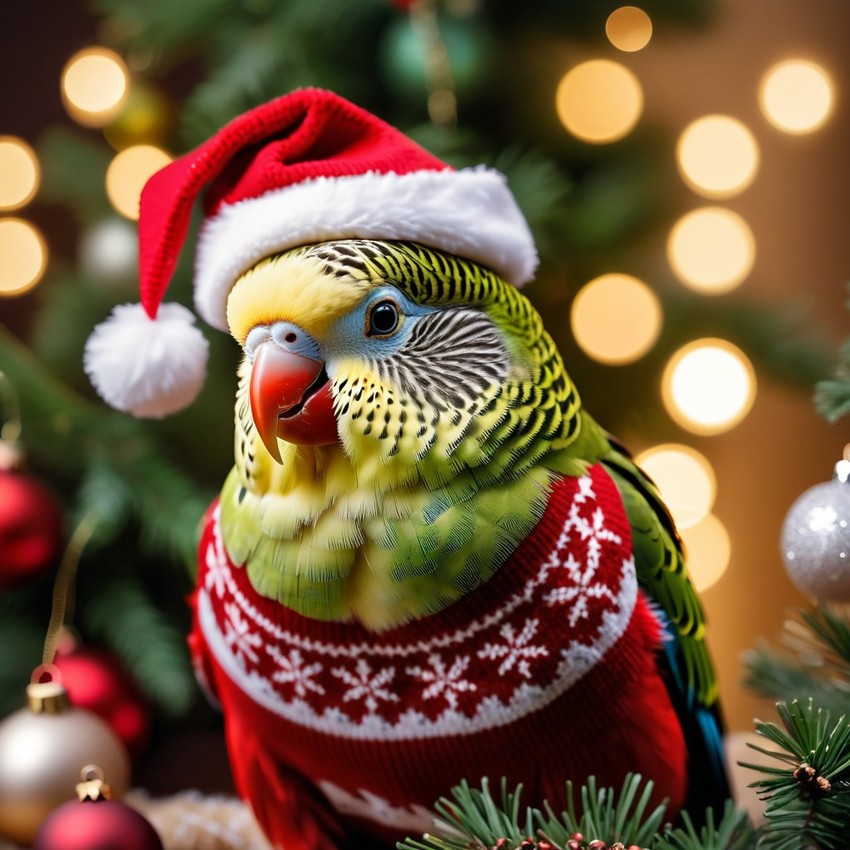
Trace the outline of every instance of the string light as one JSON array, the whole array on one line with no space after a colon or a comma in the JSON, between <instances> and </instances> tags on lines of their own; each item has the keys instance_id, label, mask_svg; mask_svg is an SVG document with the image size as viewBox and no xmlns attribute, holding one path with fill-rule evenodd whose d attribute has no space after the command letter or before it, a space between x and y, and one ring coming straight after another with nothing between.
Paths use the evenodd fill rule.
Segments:
<instances>
[{"instance_id":1,"label":"string light","mask_svg":"<svg viewBox=\"0 0 850 850\"><path fill-rule=\"evenodd\" d=\"M651 19L646 12L636 6L623 6L611 13L607 19L605 28L607 36L612 45L624 52L635 52L641 50L649 43L653 31Z\"/></svg>"},{"instance_id":2,"label":"string light","mask_svg":"<svg viewBox=\"0 0 850 850\"><path fill-rule=\"evenodd\" d=\"M653 290L640 280L625 274L606 274L591 281L582 288L574 300L571 310L571 327L577 343L592 358L600 362L615 365L633 362L650 350L657 340L662 326L662 307Z\"/></svg>"},{"instance_id":3,"label":"string light","mask_svg":"<svg viewBox=\"0 0 850 850\"><path fill-rule=\"evenodd\" d=\"M14 136L0 136L0 209L11 210L25 206L36 194L40 180L40 170L36 154L26 142Z\"/></svg>"},{"instance_id":4,"label":"string light","mask_svg":"<svg viewBox=\"0 0 850 850\"><path fill-rule=\"evenodd\" d=\"M708 514L702 521L695 525L682 529L681 533L685 546L688 571L697 591L702 592L717 583L725 573L731 557L731 544L729 535L723 523L713 514Z\"/></svg>"},{"instance_id":5,"label":"string light","mask_svg":"<svg viewBox=\"0 0 850 850\"><path fill-rule=\"evenodd\" d=\"M635 126L641 115L644 101L642 88L636 76L622 64L608 60L590 60L571 69L560 81L556 95L556 107L561 122L570 133L586 142L598 144L614 142L626 136Z\"/></svg>"},{"instance_id":6,"label":"string light","mask_svg":"<svg viewBox=\"0 0 850 850\"><path fill-rule=\"evenodd\" d=\"M816 63L800 59L791 59L779 63L770 68L762 79L759 92L759 104L764 115L774 126L788 133L797 134L812 132L824 124L833 109L833 87L829 74Z\"/></svg>"},{"instance_id":7,"label":"string light","mask_svg":"<svg viewBox=\"0 0 850 850\"><path fill-rule=\"evenodd\" d=\"M711 464L701 453L689 446L671 443L653 447L636 456L635 462L644 469L657 486L679 529L691 527L704 519L712 508L716 494L716 478Z\"/></svg>"},{"instance_id":8,"label":"string light","mask_svg":"<svg viewBox=\"0 0 850 850\"><path fill-rule=\"evenodd\" d=\"M70 116L77 122L85 126L98 127L106 125L117 116L127 95L129 79L129 72L121 57L112 51L102 47L90 47L76 53L67 63L62 73L61 88L63 103Z\"/></svg>"},{"instance_id":9,"label":"string light","mask_svg":"<svg viewBox=\"0 0 850 850\"><path fill-rule=\"evenodd\" d=\"M29 290L39 282L45 272L47 261L47 245L40 231L27 221L12 217L0 219L0 296L18 296Z\"/></svg>"},{"instance_id":10,"label":"string light","mask_svg":"<svg viewBox=\"0 0 850 850\"><path fill-rule=\"evenodd\" d=\"M752 133L743 123L732 117L723 115L707 115L693 122L681 133L676 152L677 164L684 180L696 193L713 198L727 198L739 193L750 185L757 172L760 158L758 145Z\"/></svg>"},{"instance_id":11,"label":"string light","mask_svg":"<svg viewBox=\"0 0 850 850\"><path fill-rule=\"evenodd\" d=\"M120 214L131 220L137 220L139 216L139 199L143 186L153 174L171 161L171 157L160 148L148 145L137 145L125 149L117 154L111 162L106 175L106 190L110 201Z\"/></svg>"},{"instance_id":12,"label":"string light","mask_svg":"<svg viewBox=\"0 0 850 850\"><path fill-rule=\"evenodd\" d=\"M756 389L755 373L749 360L737 347L722 339L707 338L697 340L681 348L672 356L665 369L662 379L662 397L669 414L679 425L696 434L716 434L731 429L747 415L754 401Z\"/></svg>"},{"instance_id":13,"label":"string light","mask_svg":"<svg viewBox=\"0 0 850 850\"><path fill-rule=\"evenodd\" d=\"M684 215L672 228L667 245L668 260L674 273L685 285L704 294L712 295L725 293L740 285L750 273L755 260L755 240L747 222L739 215L722 207L704 207Z\"/></svg>"}]
</instances>

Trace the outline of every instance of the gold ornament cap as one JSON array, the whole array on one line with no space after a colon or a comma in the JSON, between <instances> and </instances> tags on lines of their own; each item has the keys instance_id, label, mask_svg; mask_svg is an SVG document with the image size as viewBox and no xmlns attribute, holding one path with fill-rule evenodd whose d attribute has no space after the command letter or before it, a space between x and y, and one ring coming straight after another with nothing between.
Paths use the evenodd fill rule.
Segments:
<instances>
[{"instance_id":1,"label":"gold ornament cap","mask_svg":"<svg viewBox=\"0 0 850 850\"><path fill-rule=\"evenodd\" d=\"M31 682L26 688L28 708L34 714L61 714L71 706L67 691L62 685L58 668L53 665L40 665L32 674Z\"/></svg>"},{"instance_id":2,"label":"gold ornament cap","mask_svg":"<svg viewBox=\"0 0 850 850\"><path fill-rule=\"evenodd\" d=\"M80 775L82 781L76 785L76 792L80 802L95 802L112 799L112 788L105 782L103 770L98 765L90 764L82 768Z\"/></svg>"}]
</instances>

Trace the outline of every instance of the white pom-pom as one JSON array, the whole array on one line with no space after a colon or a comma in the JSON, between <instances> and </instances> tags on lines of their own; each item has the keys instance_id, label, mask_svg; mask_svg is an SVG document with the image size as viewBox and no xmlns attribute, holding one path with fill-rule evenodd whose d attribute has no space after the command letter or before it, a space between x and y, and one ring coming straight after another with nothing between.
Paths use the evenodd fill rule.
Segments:
<instances>
[{"instance_id":1,"label":"white pom-pom","mask_svg":"<svg viewBox=\"0 0 850 850\"><path fill-rule=\"evenodd\" d=\"M194 321L193 313L179 303L160 304L155 321L151 320L140 304L128 304L115 307L109 318L94 329L85 346L84 367L95 389L112 406L141 418L160 418L185 408L196 398L204 383L208 353L208 343Z\"/></svg>"}]
</instances>

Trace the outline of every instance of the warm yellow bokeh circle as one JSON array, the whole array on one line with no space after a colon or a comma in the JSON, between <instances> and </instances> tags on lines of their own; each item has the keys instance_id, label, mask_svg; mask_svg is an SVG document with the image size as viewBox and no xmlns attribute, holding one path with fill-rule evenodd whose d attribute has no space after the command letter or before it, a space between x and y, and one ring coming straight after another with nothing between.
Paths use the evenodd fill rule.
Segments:
<instances>
[{"instance_id":1,"label":"warm yellow bokeh circle","mask_svg":"<svg viewBox=\"0 0 850 850\"><path fill-rule=\"evenodd\" d=\"M607 19L605 28L607 37L613 46L624 52L635 52L640 50L648 44L652 36L653 29L651 20L648 14L640 8L633 6L622 6L612 12Z\"/></svg>"},{"instance_id":2,"label":"warm yellow bokeh circle","mask_svg":"<svg viewBox=\"0 0 850 850\"><path fill-rule=\"evenodd\" d=\"M582 141L598 144L610 143L623 138L634 128L642 113L644 100L641 85L634 73L620 63L609 60L596 59L584 62L570 70L560 81L556 95L556 107L561 122L570 133Z\"/></svg>"},{"instance_id":3,"label":"warm yellow bokeh circle","mask_svg":"<svg viewBox=\"0 0 850 850\"><path fill-rule=\"evenodd\" d=\"M605 364L620 365L635 361L648 352L656 342L661 330L663 315L659 299L651 288L636 278L623 274L605 274L587 283L579 292L572 304L570 320L574 337L581 348L592 358Z\"/></svg>"},{"instance_id":4,"label":"warm yellow bokeh circle","mask_svg":"<svg viewBox=\"0 0 850 850\"><path fill-rule=\"evenodd\" d=\"M748 276L755 262L756 250L755 239L747 222L737 213L722 207L702 207L681 217L672 228L667 243L668 260L675 275L688 287L706 295L716 295L728 292L740 285Z\"/></svg>"},{"instance_id":5,"label":"warm yellow bokeh circle","mask_svg":"<svg viewBox=\"0 0 850 850\"><path fill-rule=\"evenodd\" d=\"M758 170L760 156L758 143L750 130L740 121L728 115L706 115L691 123L682 133L677 144L676 157L678 168L685 182L696 192L709 198L727 198L739 193L751 184Z\"/></svg>"},{"instance_id":6,"label":"warm yellow bokeh circle","mask_svg":"<svg viewBox=\"0 0 850 850\"><path fill-rule=\"evenodd\" d=\"M755 372L746 354L724 339L706 338L693 341L675 352L666 366L662 379L662 397L667 411L680 426L694 433L707 435L720 433L730 429L744 419L754 403L756 388Z\"/></svg>"},{"instance_id":7,"label":"warm yellow bokeh circle","mask_svg":"<svg viewBox=\"0 0 850 850\"><path fill-rule=\"evenodd\" d=\"M731 558L731 542L728 532L722 522L713 514L708 514L700 523L682 530L682 536L685 548L687 568L697 592L703 592L718 582L725 573Z\"/></svg>"},{"instance_id":8,"label":"warm yellow bokeh circle","mask_svg":"<svg viewBox=\"0 0 850 850\"><path fill-rule=\"evenodd\" d=\"M0 136L0 210L10 210L22 208L32 199L38 190L40 179L40 169L36 154L24 140L14 136Z\"/></svg>"},{"instance_id":9,"label":"warm yellow bokeh circle","mask_svg":"<svg viewBox=\"0 0 850 850\"><path fill-rule=\"evenodd\" d=\"M129 72L122 58L113 51L103 47L88 47L74 54L64 67L61 79L61 91L64 105L70 116L83 126L98 127L106 125L116 117L128 93L129 81Z\"/></svg>"},{"instance_id":10,"label":"warm yellow bokeh circle","mask_svg":"<svg viewBox=\"0 0 850 850\"><path fill-rule=\"evenodd\" d=\"M824 124L832 112L834 99L833 86L830 76L822 67L813 62L801 59L791 59L779 63L770 68L762 79L759 91L759 105L764 115L773 125L787 133L798 134L812 132Z\"/></svg>"},{"instance_id":11,"label":"warm yellow bokeh circle","mask_svg":"<svg viewBox=\"0 0 850 850\"><path fill-rule=\"evenodd\" d=\"M21 295L33 287L41 280L47 265L47 245L44 238L38 229L27 221L12 217L0 218L0 277L0 295L9 297Z\"/></svg>"},{"instance_id":12,"label":"warm yellow bokeh circle","mask_svg":"<svg viewBox=\"0 0 850 850\"><path fill-rule=\"evenodd\" d=\"M139 199L144 185L153 174L171 162L171 156L158 147L147 145L137 145L125 149L117 154L111 162L106 175L106 187L108 198L118 212L130 220L137 220L139 216Z\"/></svg>"},{"instance_id":13,"label":"warm yellow bokeh circle","mask_svg":"<svg viewBox=\"0 0 850 850\"><path fill-rule=\"evenodd\" d=\"M714 504L717 485L713 468L705 456L692 447L681 444L669 443L647 449L635 458L635 462L644 469L657 486L677 525L681 529L695 525L706 517Z\"/></svg>"}]
</instances>

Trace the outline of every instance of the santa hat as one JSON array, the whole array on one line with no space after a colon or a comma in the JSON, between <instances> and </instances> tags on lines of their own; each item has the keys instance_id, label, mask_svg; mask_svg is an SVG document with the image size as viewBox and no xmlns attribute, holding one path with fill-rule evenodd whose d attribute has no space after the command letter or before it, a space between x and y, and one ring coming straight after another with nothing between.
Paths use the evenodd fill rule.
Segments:
<instances>
[{"instance_id":1,"label":"santa hat","mask_svg":"<svg viewBox=\"0 0 850 850\"><path fill-rule=\"evenodd\" d=\"M239 277L260 260L288 248L337 239L360 238L413 241L481 263L519 287L531 278L538 262L532 235L501 173L482 167L455 171L388 124L331 92L305 88L279 98L237 117L198 148L169 164L150 179L141 194L139 225L140 304L119 306L91 335L85 349L84 367L99 394L111 405L140 417L162 417L191 404L204 383L208 345L187 307L161 303L188 230L192 206L202 189L207 189L195 260L194 300L197 311L211 326L227 331L225 312L228 293Z\"/></svg>"}]
</instances>

